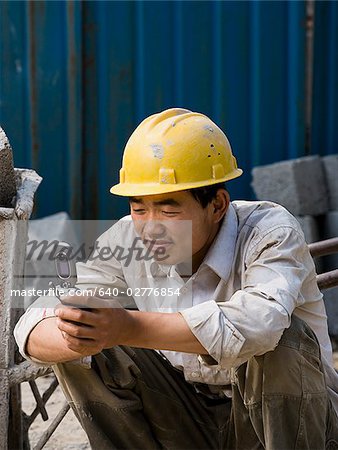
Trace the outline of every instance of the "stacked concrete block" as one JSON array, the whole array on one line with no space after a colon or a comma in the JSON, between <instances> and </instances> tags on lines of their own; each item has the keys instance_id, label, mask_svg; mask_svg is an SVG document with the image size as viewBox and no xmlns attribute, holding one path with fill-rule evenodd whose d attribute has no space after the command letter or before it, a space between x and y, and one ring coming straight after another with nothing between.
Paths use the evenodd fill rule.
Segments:
<instances>
[{"instance_id":1,"label":"stacked concrete block","mask_svg":"<svg viewBox=\"0 0 338 450\"><path fill-rule=\"evenodd\" d=\"M338 288L332 288L324 291L324 299L327 317L328 317L328 322L329 334L337 340L338 338Z\"/></svg>"},{"instance_id":2,"label":"stacked concrete block","mask_svg":"<svg viewBox=\"0 0 338 450\"><path fill-rule=\"evenodd\" d=\"M335 237L338 237L338 210L336 211L329 211L323 219L323 225L322 229L323 235L327 239ZM332 254L334 255L329 255L325 257L325 262L324 266L325 270L332 270L338 268L338 254Z\"/></svg>"},{"instance_id":3,"label":"stacked concrete block","mask_svg":"<svg viewBox=\"0 0 338 450\"><path fill-rule=\"evenodd\" d=\"M318 225L316 218L313 216L306 215L308 216L295 216L300 224L304 234L306 242L309 244L317 241L320 240Z\"/></svg>"},{"instance_id":4,"label":"stacked concrete block","mask_svg":"<svg viewBox=\"0 0 338 450\"><path fill-rule=\"evenodd\" d=\"M329 210L334 211L338 211L338 154L333 154L335 155L330 155L322 158L327 187L328 193Z\"/></svg>"},{"instance_id":5,"label":"stacked concrete block","mask_svg":"<svg viewBox=\"0 0 338 450\"><path fill-rule=\"evenodd\" d=\"M269 200L280 204L284 206L293 214L297 216L304 216L308 215L313 216L324 214L328 211L328 200L327 191L323 166L321 158L317 156L313 156L284 161L254 168L252 172L253 179L252 186L258 199L263 200Z\"/></svg>"},{"instance_id":6,"label":"stacked concrete block","mask_svg":"<svg viewBox=\"0 0 338 450\"><path fill-rule=\"evenodd\" d=\"M336 287L331 289L324 291L324 299L326 307L328 318L329 330L330 334L338 340L338 287ZM325 238L338 237L338 210L333 211L329 211L325 216L323 222L323 230ZM334 254L323 257L323 263L324 271L329 271L338 268L338 254Z\"/></svg>"},{"instance_id":7,"label":"stacked concrete block","mask_svg":"<svg viewBox=\"0 0 338 450\"><path fill-rule=\"evenodd\" d=\"M256 195L259 200L269 200L280 204L287 208L299 221L305 236L306 241L310 243L338 236L338 155L331 155L322 158L314 156L279 162L274 164L254 168L252 172L253 177L252 186ZM332 336L338 338L338 287L323 292L328 316L329 331ZM338 268L338 254L315 260L318 273Z\"/></svg>"},{"instance_id":8,"label":"stacked concrete block","mask_svg":"<svg viewBox=\"0 0 338 450\"><path fill-rule=\"evenodd\" d=\"M324 167L328 192L329 210L324 219L323 224L323 231L326 238L338 237L338 154L334 155L330 155L322 158ZM324 299L326 306L330 333L338 339L338 287L327 290L324 293ZM324 269L326 271L332 270L338 268L338 254L323 257Z\"/></svg>"},{"instance_id":9,"label":"stacked concrete block","mask_svg":"<svg viewBox=\"0 0 338 450\"><path fill-rule=\"evenodd\" d=\"M318 223L318 218L314 216L295 216L299 223L304 234L305 240L308 244L321 240L320 233L320 229ZM315 258L314 260L317 273L323 272L322 258Z\"/></svg>"},{"instance_id":10,"label":"stacked concrete block","mask_svg":"<svg viewBox=\"0 0 338 450\"><path fill-rule=\"evenodd\" d=\"M258 199L272 201L282 205L290 211L298 220L304 233L306 242L311 243L320 240L320 234L317 221L317 216L324 214L328 211L328 200L324 169L320 156L312 156L284 161L264 166L254 168L252 172L253 177L252 186ZM320 260L316 260L317 271L321 270Z\"/></svg>"}]
</instances>

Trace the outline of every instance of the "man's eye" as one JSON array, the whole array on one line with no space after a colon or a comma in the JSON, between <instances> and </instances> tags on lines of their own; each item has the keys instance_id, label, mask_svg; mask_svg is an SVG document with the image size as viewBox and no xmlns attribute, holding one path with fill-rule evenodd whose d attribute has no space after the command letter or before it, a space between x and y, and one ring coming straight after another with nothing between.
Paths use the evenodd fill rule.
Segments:
<instances>
[{"instance_id":1,"label":"man's eye","mask_svg":"<svg viewBox=\"0 0 338 450\"><path fill-rule=\"evenodd\" d=\"M137 214L141 214L145 212L145 210L143 209L133 209L133 212Z\"/></svg>"},{"instance_id":2,"label":"man's eye","mask_svg":"<svg viewBox=\"0 0 338 450\"><path fill-rule=\"evenodd\" d=\"M162 211L162 213L168 216L171 216L179 214L179 212L177 211Z\"/></svg>"}]
</instances>

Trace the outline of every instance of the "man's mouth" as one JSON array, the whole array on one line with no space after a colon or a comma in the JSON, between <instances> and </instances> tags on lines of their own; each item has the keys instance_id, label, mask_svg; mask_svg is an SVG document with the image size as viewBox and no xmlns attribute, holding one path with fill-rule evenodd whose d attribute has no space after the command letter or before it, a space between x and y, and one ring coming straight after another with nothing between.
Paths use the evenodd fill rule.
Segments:
<instances>
[{"instance_id":1,"label":"man's mouth","mask_svg":"<svg viewBox=\"0 0 338 450\"><path fill-rule=\"evenodd\" d=\"M155 240L144 239L143 242L146 247L152 250L156 251L157 249L162 248L166 249L170 247L173 243L173 241L169 240L165 240L161 239Z\"/></svg>"}]
</instances>

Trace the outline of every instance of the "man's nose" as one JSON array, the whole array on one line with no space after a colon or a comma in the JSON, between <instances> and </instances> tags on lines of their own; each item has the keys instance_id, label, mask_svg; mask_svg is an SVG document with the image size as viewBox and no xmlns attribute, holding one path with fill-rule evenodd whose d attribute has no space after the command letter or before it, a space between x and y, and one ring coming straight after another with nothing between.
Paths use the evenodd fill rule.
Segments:
<instances>
[{"instance_id":1,"label":"man's nose","mask_svg":"<svg viewBox=\"0 0 338 450\"><path fill-rule=\"evenodd\" d=\"M157 239L165 236L166 234L166 228L162 221L154 220L147 220L149 221L145 221L143 231L144 236L148 239Z\"/></svg>"}]
</instances>

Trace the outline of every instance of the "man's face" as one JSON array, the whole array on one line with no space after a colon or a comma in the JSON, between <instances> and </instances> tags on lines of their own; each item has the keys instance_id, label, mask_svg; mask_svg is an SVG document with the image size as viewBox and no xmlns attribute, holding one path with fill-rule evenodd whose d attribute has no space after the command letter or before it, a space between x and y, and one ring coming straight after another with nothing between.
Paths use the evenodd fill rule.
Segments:
<instances>
[{"instance_id":1,"label":"man's face","mask_svg":"<svg viewBox=\"0 0 338 450\"><path fill-rule=\"evenodd\" d=\"M134 197L130 198L131 215L137 233L147 247L152 249L152 253L159 255L162 264L177 264L191 261L194 266L194 258L201 253L206 253L218 229L218 225L214 223L214 207L211 203L204 209L188 190L174 193Z\"/></svg>"}]
</instances>

